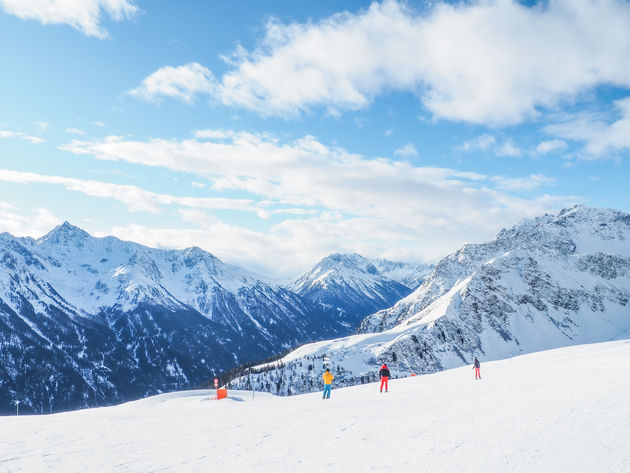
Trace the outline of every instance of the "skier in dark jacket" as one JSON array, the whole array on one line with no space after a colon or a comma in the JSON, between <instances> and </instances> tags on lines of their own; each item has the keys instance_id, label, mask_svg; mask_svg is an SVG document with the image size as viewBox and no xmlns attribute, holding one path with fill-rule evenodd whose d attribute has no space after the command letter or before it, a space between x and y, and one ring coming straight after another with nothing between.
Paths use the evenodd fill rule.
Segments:
<instances>
[{"instance_id":1,"label":"skier in dark jacket","mask_svg":"<svg viewBox=\"0 0 630 473\"><path fill-rule=\"evenodd\" d=\"M481 379L480 370L480 364L479 360L475 357L473 363L474 364L473 368L475 371L475 379Z\"/></svg>"},{"instance_id":2,"label":"skier in dark jacket","mask_svg":"<svg viewBox=\"0 0 630 473\"><path fill-rule=\"evenodd\" d=\"M390 372L386 364L383 364L380 370L379 375L381 379L380 392L384 391L383 390L383 386L385 386L385 390L387 393L388 389L388 380L390 376Z\"/></svg>"}]
</instances>

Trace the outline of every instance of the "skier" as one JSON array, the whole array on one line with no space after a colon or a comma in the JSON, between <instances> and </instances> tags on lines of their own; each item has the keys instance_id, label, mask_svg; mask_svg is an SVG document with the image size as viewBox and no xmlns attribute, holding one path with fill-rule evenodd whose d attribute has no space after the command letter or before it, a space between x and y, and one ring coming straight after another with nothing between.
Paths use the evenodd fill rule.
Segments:
<instances>
[{"instance_id":1,"label":"skier","mask_svg":"<svg viewBox=\"0 0 630 473\"><path fill-rule=\"evenodd\" d=\"M334 377L328 368L327 368L325 372L322 377L324 381L324 384L323 399L329 399L330 397L331 390L332 386L332 382L334 379Z\"/></svg>"},{"instance_id":2,"label":"skier","mask_svg":"<svg viewBox=\"0 0 630 473\"><path fill-rule=\"evenodd\" d=\"M388 390L388 380L390 376L390 373L388 368L386 364L384 363L381 368L379 374L379 375L381 379L380 392L384 391L383 390L383 386L385 386L385 392L389 391Z\"/></svg>"},{"instance_id":3,"label":"skier","mask_svg":"<svg viewBox=\"0 0 630 473\"><path fill-rule=\"evenodd\" d=\"M481 379L480 370L480 363L477 358L476 356L474 359L473 365L474 364L473 368L475 371L475 379Z\"/></svg>"}]
</instances>

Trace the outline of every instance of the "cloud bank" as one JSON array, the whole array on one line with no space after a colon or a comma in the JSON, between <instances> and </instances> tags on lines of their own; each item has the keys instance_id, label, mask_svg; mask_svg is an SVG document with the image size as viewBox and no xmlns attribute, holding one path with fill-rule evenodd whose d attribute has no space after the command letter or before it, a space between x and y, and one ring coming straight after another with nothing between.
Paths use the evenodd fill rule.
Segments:
<instances>
[{"instance_id":1,"label":"cloud bank","mask_svg":"<svg viewBox=\"0 0 630 473\"><path fill-rule=\"evenodd\" d=\"M128 225L116 229L117 235L152 245L164 246L173 241L194 243L236 263L258 262L259 269L295 274L332 251L357 251L369 255L411 260L434 260L466 242L490 239L505 223L540 214L575 202L574 197L540 194L534 198L519 197L518 193L552 185L555 181L539 174L523 177L493 176L438 167L414 165L408 162L379 157L370 158L348 152L341 148L328 146L309 136L285 142L270 134L225 130L198 130L191 139L173 140L158 139L134 140L118 136L95 140L74 140L61 148L75 154L144 166L158 167L192 175L196 183L202 175L207 184L202 191L243 196L248 208L261 210L256 214L266 219L283 212L283 217L271 220L267 229L261 231L256 224L250 228L225 223L202 206L185 205L181 198L171 200L180 207L179 216L190 225L187 230ZM175 233L186 236L173 240Z\"/></svg>"},{"instance_id":2,"label":"cloud bank","mask_svg":"<svg viewBox=\"0 0 630 473\"><path fill-rule=\"evenodd\" d=\"M210 72L199 64L163 68L150 75L133 93L144 98L168 96L190 101L195 92L206 93L225 105L253 110L263 115L293 116L320 106L333 113L366 108L378 97L394 90L413 92L435 118L497 126L520 123L600 85L630 86L630 62L618 59L630 56L630 4L622 0L552 0L527 7L514 0L482 0L477 2L439 3L418 13L395 0L385 0L357 13L343 12L316 22L284 24L272 19L266 24L264 37L257 48L250 51L240 47L228 58L229 70L215 83ZM159 77L161 83L179 85L159 87L151 85ZM196 71L190 78L180 79L192 69Z\"/></svg>"},{"instance_id":3,"label":"cloud bank","mask_svg":"<svg viewBox=\"0 0 630 473\"><path fill-rule=\"evenodd\" d=\"M104 12L115 21L132 18L139 10L132 0L0 0L0 7L7 13L23 19L36 20L43 24L67 24L87 35L105 39L109 33L100 24Z\"/></svg>"},{"instance_id":4,"label":"cloud bank","mask_svg":"<svg viewBox=\"0 0 630 473\"><path fill-rule=\"evenodd\" d=\"M547 133L560 138L585 142L584 156L588 158L598 158L624 151L630 150L630 96L614 102L617 113L617 117L611 121L592 114L584 113L567 121L546 126L544 129Z\"/></svg>"},{"instance_id":5,"label":"cloud bank","mask_svg":"<svg viewBox=\"0 0 630 473\"><path fill-rule=\"evenodd\" d=\"M159 69L143 80L139 86L129 92L130 95L150 101L156 101L165 96L179 99L190 104L198 94L212 94L216 87L214 78L210 70L197 63L190 63L185 65L177 67L166 66Z\"/></svg>"}]
</instances>

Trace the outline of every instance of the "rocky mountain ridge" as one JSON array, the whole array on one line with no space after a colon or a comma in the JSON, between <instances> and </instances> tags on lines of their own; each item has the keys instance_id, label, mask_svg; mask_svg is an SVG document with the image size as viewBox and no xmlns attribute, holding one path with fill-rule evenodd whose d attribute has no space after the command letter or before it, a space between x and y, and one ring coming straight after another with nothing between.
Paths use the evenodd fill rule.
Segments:
<instances>
[{"instance_id":1,"label":"rocky mountain ridge","mask_svg":"<svg viewBox=\"0 0 630 473\"><path fill-rule=\"evenodd\" d=\"M395 376L433 372L470 363L475 355L483 361L501 359L525 353L571 345L630 338L630 215L619 211L577 206L559 213L524 221L510 229L501 231L494 240L483 244L467 245L439 262L432 273L418 289L392 307L369 316L362 322L357 335L305 345L275 362L249 369L232 382L231 386L267 390L282 395L319 389L322 368L331 367L339 385L351 385L374 380L380 363L387 362Z\"/></svg>"}]
</instances>

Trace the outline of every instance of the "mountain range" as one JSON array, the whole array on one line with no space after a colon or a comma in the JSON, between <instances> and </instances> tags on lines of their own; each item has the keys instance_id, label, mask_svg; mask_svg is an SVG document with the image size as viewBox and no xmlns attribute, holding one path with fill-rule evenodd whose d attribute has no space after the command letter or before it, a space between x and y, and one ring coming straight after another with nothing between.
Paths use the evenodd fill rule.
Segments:
<instances>
[{"instance_id":1,"label":"mountain range","mask_svg":"<svg viewBox=\"0 0 630 473\"><path fill-rule=\"evenodd\" d=\"M493 241L480 244L469 244L441 260L419 288L392 306L363 318L355 335L305 345L276 361L242 370L229 386L246 389L259 389L278 394L293 394L320 389L322 370L327 367L334 373L336 385L354 385L375 380L381 363L388 363L394 377L435 372L472 363L474 355L483 361L502 359L526 353L572 345L630 338L630 215L619 211L577 206L557 213L526 220L511 228L502 230Z\"/></svg>"},{"instance_id":2,"label":"mountain range","mask_svg":"<svg viewBox=\"0 0 630 473\"><path fill-rule=\"evenodd\" d=\"M48 412L111 404L162 392L198 386L216 374L245 362L262 359L306 342L350 334L365 315L390 306L416 288L404 285L421 281L424 268L380 260L373 263L357 255L332 255L287 289L264 277L224 262L198 247L176 250L154 249L112 237L96 238L66 222L39 239L15 237L7 233L0 234L0 412L7 412L18 399L24 412ZM352 295L344 299L340 286ZM351 261L362 261L354 269Z\"/></svg>"},{"instance_id":3,"label":"mountain range","mask_svg":"<svg viewBox=\"0 0 630 473\"><path fill-rule=\"evenodd\" d=\"M390 301L398 301L413 292L431 272L432 265L414 265L380 259L371 260L356 254L340 254L336 253L324 258L310 271L299 278L287 287L303 297L314 306L336 318L341 319L345 326L353 330L364 317L377 311L381 308L391 306Z\"/></svg>"}]
</instances>

